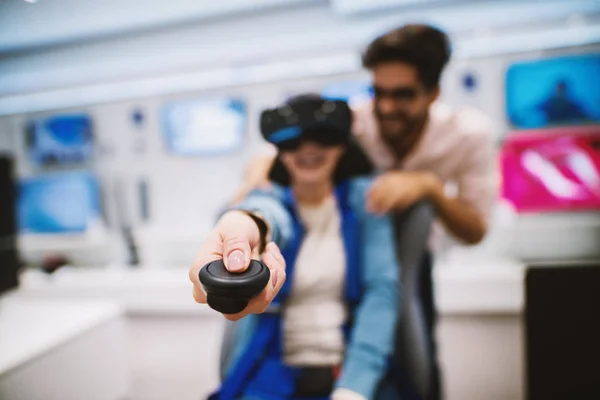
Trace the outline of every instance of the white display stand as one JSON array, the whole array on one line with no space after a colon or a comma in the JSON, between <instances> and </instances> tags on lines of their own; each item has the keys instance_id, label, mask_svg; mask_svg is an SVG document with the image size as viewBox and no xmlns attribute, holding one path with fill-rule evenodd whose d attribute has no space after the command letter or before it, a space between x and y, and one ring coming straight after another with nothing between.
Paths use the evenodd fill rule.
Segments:
<instances>
[{"instance_id":1,"label":"white display stand","mask_svg":"<svg viewBox=\"0 0 600 400\"><path fill-rule=\"evenodd\" d=\"M26 298L16 292L0 297L0 399L55 400L123 400L129 397L129 373L124 315L122 308L116 302L102 301L39 299Z\"/></svg>"},{"instance_id":2,"label":"white display stand","mask_svg":"<svg viewBox=\"0 0 600 400\"><path fill-rule=\"evenodd\" d=\"M115 259L123 259L123 251L119 236L109 233L103 226L97 226L81 234L73 233L51 234L19 234L18 239L18 246L21 257L29 264L40 265L47 256L60 255L67 257L72 264L80 266L97 267L105 266Z\"/></svg>"},{"instance_id":3,"label":"white display stand","mask_svg":"<svg viewBox=\"0 0 600 400\"><path fill-rule=\"evenodd\" d=\"M103 268L90 268L64 267L50 275L36 270L28 270L20 276L19 295L25 298L38 299L49 299L60 298L74 301L85 300L107 300L114 301L124 308L127 314L138 315L182 314L189 315L219 315L206 306L197 304L192 297L192 285L188 277L188 270L184 268L164 269L122 266L112 266Z\"/></svg>"},{"instance_id":4,"label":"white display stand","mask_svg":"<svg viewBox=\"0 0 600 400\"><path fill-rule=\"evenodd\" d=\"M465 262L459 264L438 262L434 271L436 304L440 314L474 314L520 314L524 308L524 294L523 287L524 283L525 265L516 261L497 259Z\"/></svg>"}]
</instances>

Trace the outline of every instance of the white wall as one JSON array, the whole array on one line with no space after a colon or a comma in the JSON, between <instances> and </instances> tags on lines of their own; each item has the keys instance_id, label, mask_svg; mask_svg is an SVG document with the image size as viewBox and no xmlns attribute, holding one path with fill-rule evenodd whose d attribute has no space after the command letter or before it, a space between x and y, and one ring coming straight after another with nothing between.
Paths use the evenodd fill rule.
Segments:
<instances>
[{"instance_id":1,"label":"white wall","mask_svg":"<svg viewBox=\"0 0 600 400\"><path fill-rule=\"evenodd\" d=\"M320 88L323 81L318 79L299 82L275 83L267 85L221 90L210 92L171 96L87 107L81 110L89 112L94 119L99 151L93 166L101 178L104 186L108 223L115 229L119 215L123 214L137 226L141 226L137 187L138 179L145 178L149 183L151 221L145 225L140 237L146 240L146 253L156 254L153 247L160 246L160 252L174 264L189 265L195 253L194 246L177 247L177 243L199 243L206 232L213 224L218 213L240 184L244 167L264 144L257 131L259 110L282 100L286 93ZM212 95L236 95L248 101L248 129L243 150L229 155L202 158L198 157L175 156L168 153L161 128L160 109L162 102L181 98ZM34 173L24 156L24 136L20 129L27 118L45 114L32 114L1 118L0 122L13 128L8 135L17 146L13 150L19 157L17 168L20 176L26 176ZM145 127L139 133L131 120L131 112L138 107L146 113ZM127 208L115 204L117 186L126 187ZM134 151L134 145L139 137L143 143L146 152L140 155Z\"/></svg>"},{"instance_id":2,"label":"white wall","mask_svg":"<svg viewBox=\"0 0 600 400\"><path fill-rule=\"evenodd\" d=\"M314 90L318 91L325 83L336 80L369 78L363 73L347 74L261 84L153 97L138 100L89 106L78 110L89 112L94 119L99 143L99 153L93 165L105 184L107 215L110 226L116 227L119 216L123 215L136 226L145 228L138 234L144 243L143 250L147 262L159 263L165 259L170 264L189 265L195 254L195 243L199 243L220 209L231 196L241 182L244 166L260 150L262 143L258 130L257 116L262 108L272 105L291 93ZM161 130L160 109L162 103L174 99L214 95L239 95L248 102L248 130L243 151L224 156L198 158L173 156L167 152ZM539 229L536 217L520 218L526 223L534 219L533 225L516 225L500 213L486 242L476 248L469 248L469 254L508 256L526 256L536 258L546 254L555 258L576 258L595 251L600 232L597 215L587 213L570 215L566 217L542 218L545 229ZM455 104L467 104L477 107L493 117L498 143L510 129L504 118L504 72L512 61L541 56L540 52L517 55L460 60L451 63L443 78L443 100ZM21 176L33 173L24 158L23 135L21 130L26 118L41 114L31 114L0 118L0 126L17 146L13 151L21 157L17 168ZM146 178L149 183L151 222L141 224L137 188L138 180ZM473 73L478 79L478 89L470 93L462 87L461 81L465 72ZM145 112L146 120L142 129L138 130L131 120L131 113L137 107ZM116 203L117 187L125 188L126 205ZM589 47L547 52L547 55L589 51ZM136 153L136 145L142 144L146 152ZM567 227L575 229L571 234L567 234ZM532 236L538 241L529 246ZM583 224L588 228L576 230ZM519 231L519 226L530 226ZM514 239L520 231L521 237Z\"/></svg>"},{"instance_id":3,"label":"white wall","mask_svg":"<svg viewBox=\"0 0 600 400\"><path fill-rule=\"evenodd\" d=\"M30 110L45 110L0 117L0 146L9 146L18 158L18 174L24 176L36 173L25 160L22 128L27 118L55 112L88 111L94 119L98 141L98 154L92 166L102 179L108 227L115 229L123 219L142 229L138 232L147 261L187 265L195 254L195 246L213 222L215 216L240 183L244 166L260 150L261 140L257 128L257 117L260 110L277 102L290 93L318 89L331 80L368 78L358 65L358 53L365 43L377 33L406 21L426 21L439 24L451 32L456 56L443 77L443 99L453 104L467 104L480 108L493 118L498 142L509 130L504 117L504 75L507 65L516 60L554 54L600 50L600 46L556 48L566 45L565 38L584 45L594 41L600 7L596 2L555 0L550 8L538 2L505 3L501 2L483 2L400 11L349 17L334 13L325 2L308 2L293 9L282 9L208 22L191 21L171 28L46 48L4 54L0 61L0 109L7 110L6 104ZM248 130L244 150L227 156L198 158L173 156L167 152L161 130L160 111L162 103L172 99L214 95L236 95L248 100ZM529 252L532 257L549 250L553 257L574 257L589 251L598 235L597 221L577 235L566 235L566 226L574 227L590 218L589 214L570 215L567 222L555 218L537 238L539 242L533 246L506 246L519 230L500 212L488 240L470 253L518 256ZM272 81L268 75L255 84L246 84L238 67L279 61L351 54L347 62L309 71L299 78ZM139 219L138 181L145 178L149 183L151 221L143 224ZM211 87L210 81L196 84L194 72L221 71L226 77L231 66L233 75ZM21 44L46 31L58 40L68 32L55 23L45 22ZM108 29L110 21L99 15L94 26L86 27L79 21L73 24L80 38L85 38L85 31ZM478 80L477 90L469 93L461 84L463 73L474 73ZM131 113L137 107L146 114L146 124L139 130L131 121ZM96 95L119 98L115 101L93 101L90 90ZM14 24L0 26L0 30L16 36ZM139 26L152 13L139 16L132 24ZM519 53L509 52L516 47L536 49ZM119 33L119 19L114 21L112 33ZM556 240L565 241L562 246L546 246ZM135 12L135 7L127 6L123 13ZM177 19L174 11L162 17ZM43 103L35 104L39 96L45 96ZM489 51L497 51L502 55L489 56ZM532 236L532 230L525 230L523 235ZM533 233L540 223L533 221Z\"/></svg>"}]
</instances>

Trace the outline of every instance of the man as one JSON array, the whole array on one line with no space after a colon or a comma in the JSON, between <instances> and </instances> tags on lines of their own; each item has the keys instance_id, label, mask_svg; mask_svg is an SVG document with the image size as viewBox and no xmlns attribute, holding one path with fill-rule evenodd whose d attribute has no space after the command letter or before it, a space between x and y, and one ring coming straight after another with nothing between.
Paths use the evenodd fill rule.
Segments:
<instances>
[{"instance_id":1,"label":"man","mask_svg":"<svg viewBox=\"0 0 600 400\"><path fill-rule=\"evenodd\" d=\"M450 45L446 35L433 27L422 25L407 25L376 38L368 47L363 56L363 66L372 72L374 98L372 102L355 108L353 133L378 170L385 171L374 183L365 200L370 211L376 213L401 212L422 199L430 199L442 224L451 235L466 244L476 244L483 239L488 228L488 221L496 194L496 160L490 120L476 110L467 108L456 110L438 102L440 77L450 57ZM254 161L248 170L246 183L239 195L243 196L250 189L264 183L273 159L272 155L265 155ZM421 295L427 315L431 345L435 349L433 337L435 316L430 261L422 283ZM448 183L455 183L457 195L449 195L445 189ZM439 381L434 389L434 398L439 397Z\"/></svg>"}]
</instances>

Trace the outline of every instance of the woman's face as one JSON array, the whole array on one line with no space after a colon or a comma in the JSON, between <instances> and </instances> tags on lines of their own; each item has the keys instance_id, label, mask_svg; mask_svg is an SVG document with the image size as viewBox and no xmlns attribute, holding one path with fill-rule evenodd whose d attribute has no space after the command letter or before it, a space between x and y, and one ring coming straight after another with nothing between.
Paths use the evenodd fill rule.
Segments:
<instances>
[{"instance_id":1,"label":"woman's face","mask_svg":"<svg viewBox=\"0 0 600 400\"><path fill-rule=\"evenodd\" d=\"M342 145L334 146L325 146L309 141L305 141L298 148L292 151L285 151L281 153L281 159L290 174L291 179L294 184L319 184L331 181L335 169L344 149Z\"/></svg>"}]
</instances>

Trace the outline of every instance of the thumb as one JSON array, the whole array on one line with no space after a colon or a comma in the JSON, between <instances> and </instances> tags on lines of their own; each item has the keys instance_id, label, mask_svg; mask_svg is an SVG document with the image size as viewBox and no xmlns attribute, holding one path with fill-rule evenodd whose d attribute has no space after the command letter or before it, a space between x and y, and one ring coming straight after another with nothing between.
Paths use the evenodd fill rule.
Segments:
<instances>
[{"instance_id":1,"label":"thumb","mask_svg":"<svg viewBox=\"0 0 600 400\"><path fill-rule=\"evenodd\" d=\"M248 240L239 239L235 240L225 240L223 246L223 261L228 271L233 272L243 272L248 266L250 261L251 249Z\"/></svg>"}]
</instances>

